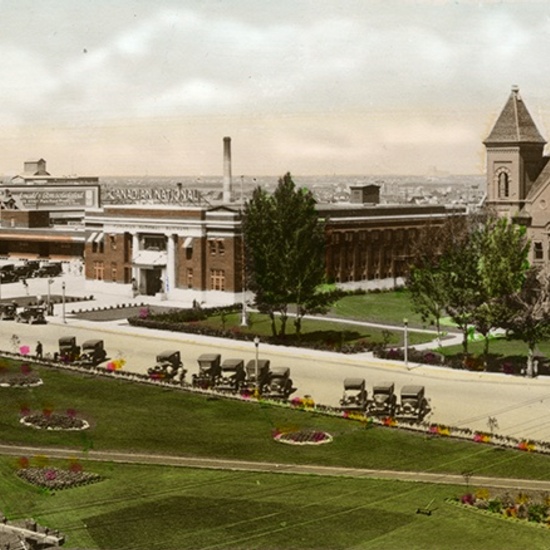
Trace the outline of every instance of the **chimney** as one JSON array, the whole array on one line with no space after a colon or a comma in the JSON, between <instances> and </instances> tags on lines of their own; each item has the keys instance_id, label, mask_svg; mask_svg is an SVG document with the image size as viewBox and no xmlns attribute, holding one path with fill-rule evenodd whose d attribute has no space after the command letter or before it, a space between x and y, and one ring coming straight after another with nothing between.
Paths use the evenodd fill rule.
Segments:
<instances>
[{"instance_id":1,"label":"chimney","mask_svg":"<svg viewBox=\"0 0 550 550\"><path fill-rule=\"evenodd\" d=\"M223 140L224 146L223 169L223 202L227 203L231 202L232 198L231 154L231 137L224 137Z\"/></svg>"}]
</instances>

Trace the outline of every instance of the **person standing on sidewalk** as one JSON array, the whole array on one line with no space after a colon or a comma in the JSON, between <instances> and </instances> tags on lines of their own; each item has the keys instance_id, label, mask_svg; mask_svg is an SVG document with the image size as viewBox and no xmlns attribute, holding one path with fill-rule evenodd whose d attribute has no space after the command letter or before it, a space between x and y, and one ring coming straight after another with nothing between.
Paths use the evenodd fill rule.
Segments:
<instances>
[{"instance_id":1,"label":"person standing on sidewalk","mask_svg":"<svg viewBox=\"0 0 550 550\"><path fill-rule=\"evenodd\" d=\"M38 359L42 359L43 357L43 347L41 342L39 341L38 340L35 350L36 356Z\"/></svg>"}]
</instances>

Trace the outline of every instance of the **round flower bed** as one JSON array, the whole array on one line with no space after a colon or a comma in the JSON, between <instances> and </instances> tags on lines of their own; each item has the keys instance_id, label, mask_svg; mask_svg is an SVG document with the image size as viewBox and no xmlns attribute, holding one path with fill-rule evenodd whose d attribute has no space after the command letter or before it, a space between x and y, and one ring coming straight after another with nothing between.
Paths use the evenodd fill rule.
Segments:
<instances>
[{"instance_id":1,"label":"round flower bed","mask_svg":"<svg viewBox=\"0 0 550 550\"><path fill-rule=\"evenodd\" d=\"M53 467L45 468L26 468L18 470L17 475L21 478L32 484L43 488L57 490L65 489L79 486L97 482L102 479L98 474L80 471L76 469L65 470Z\"/></svg>"},{"instance_id":2,"label":"round flower bed","mask_svg":"<svg viewBox=\"0 0 550 550\"><path fill-rule=\"evenodd\" d=\"M22 417L20 421L23 425L38 429L57 430L84 430L89 428L89 423L82 419L74 416L55 413L48 414L38 413L33 413Z\"/></svg>"},{"instance_id":3,"label":"round flower bed","mask_svg":"<svg viewBox=\"0 0 550 550\"><path fill-rule=\"evenodd\" d=\"M38 386L43 384L42 379L36 374L32 372L25 373L23 372L16 372L0 372L0 387L33 387Z\"/></svg>"},{"instance_id":4,"label":"round flower bed","mask_svg":"<svg viewBox=\"0 0 550 550\"><path fill-rule=\"evenodd\" d=\"M296 430L298 431L278 432L274 434L274 439L279 442L294 445L317 445L332 442L333 438L329 433L323 431L313 430Z\"/></svg>"}]
</instances>

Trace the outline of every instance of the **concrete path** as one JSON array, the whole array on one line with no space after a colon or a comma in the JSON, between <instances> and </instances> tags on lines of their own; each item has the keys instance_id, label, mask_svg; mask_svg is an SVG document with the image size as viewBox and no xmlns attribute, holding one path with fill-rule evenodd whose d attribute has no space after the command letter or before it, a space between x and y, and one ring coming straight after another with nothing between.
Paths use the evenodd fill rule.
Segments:
<instances>
[{"instance_id":1,"label":"concrete path","mask_svg":"<svg viewBox=\"0 0 550 550\"><path fill-rule=\"evenodd\" d=\"M465 485L465 479L462 475L417 471L398 471L292 464L287 464L197 457L104 451L77 451L70 449L59 449L47 447L15 446L0 445L0 454L19 457L26 456L45 455L51 458L63 459L72 458L83 460L129 464L142 464L250 472L298 474L325 476L349 477L371 479L380 479L444 484L449 485ZM468 481L469 485L515 490L550 491L550 481L492 477L472 475Z\"/></svg>"}]
</instances>

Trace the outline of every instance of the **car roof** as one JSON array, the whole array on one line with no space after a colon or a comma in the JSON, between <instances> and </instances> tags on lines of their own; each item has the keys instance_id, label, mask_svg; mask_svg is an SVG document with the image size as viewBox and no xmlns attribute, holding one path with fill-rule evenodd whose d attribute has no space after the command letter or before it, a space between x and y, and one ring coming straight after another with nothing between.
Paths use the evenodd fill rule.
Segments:
<instances>
[{"instance_id":1,"label":"car roof","mask_svg":"<svg viewBox=\"0 0 550 550\"><path fill-rule=\"evenodd\" d=\"M405 385L401 390L401 395L417 395L420 393L424 392L424 386L420 385Z\"/></svg>"},{"instance_id":2,"label":"car roof","mask_svg":"<svg viewBox=\"0 0 550 550\"><path fill-rule=\"evenodd\" d=\"M157 359L167 358L171 357L176 354L180 354L179 350L165 350L157 355Z\"/></svg>"},{"instance_id":3,"label":"car roof","mask_svg":"<svg viewBox=\"0 0 550 550\"><path fill-rule=\"evenodd\" d=\"M85 341L82 345L82 347L95 347L99 342L99 344L103 344L103 340L99 339L92 339Z\"/></svg>"},{"instance_id":4,"label":"car roof","mask_svg":"<svg viewBox=\"0 0 550 550\"><path fill-rule=\"evenodd\" d=\"M259 359L258 362L258 369L263 369L270 366L270 360L266 359ZM256 361L253 359L247 362L246 367L247 370L256 368Z\"/></svg>"},{"instance_id":5,"label":"car roof","mask_svg":"<svg viewBox=\"0 0 550 550\"><path fill-rule=\"evenodd\" d=\"M200 362L202 361L207 362L219 361L221 358L221 354L203 354L199 356L197 360Z\"/></svg>"},{"instance_id":6,"label":"car roof","mask_svg":"<svg viewBox=\"0 0 550 550\"><path fill-rule=\"evenodd\" d=\"M222 364L222 369L229 369L236 368L240 366L243 366L244 362L242 359L225 359Z\"/></svg>"},{"instance_id":7,"label":"car roof","mask_svg":"<svg viewBox=\"0 0 550 550\"><path fill-rule=\"evenodd\" d=\"M274 376L288 376L290 373L290 368L286 367L274 367L271 372L273 377Z\"/></svg>"},{"instance_id":8,"label":"car roof","mask_svg":"<svg viewBox=\"0 0 550 550\"><path fill-rule=\"evenodd\" d=\"M344 379L344 388L347 389L359 389L364 387L365 385L365 381L364 379L356 378L348 378Z\"/></svg>"},{"instance_id":9,"label":"car roof","mask_svg":"<svg viewBox=\"0 0 550 550\"><path fill-rule=\"evenodd\" d=\"M393 392L394 387L394 383L392 382L382 382L375 384L373 387L373 391L385 391L392 390Z\"/></svg>"}]
</instances>

